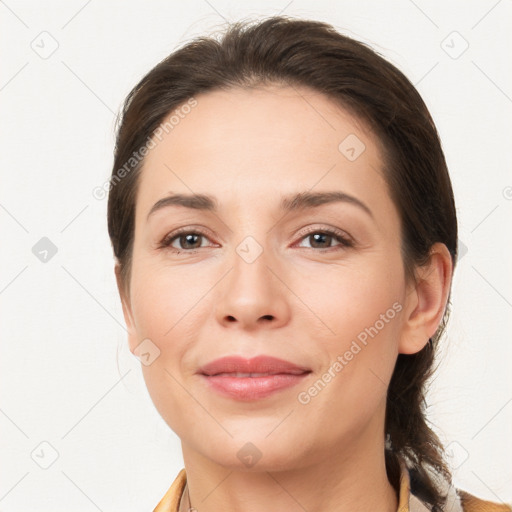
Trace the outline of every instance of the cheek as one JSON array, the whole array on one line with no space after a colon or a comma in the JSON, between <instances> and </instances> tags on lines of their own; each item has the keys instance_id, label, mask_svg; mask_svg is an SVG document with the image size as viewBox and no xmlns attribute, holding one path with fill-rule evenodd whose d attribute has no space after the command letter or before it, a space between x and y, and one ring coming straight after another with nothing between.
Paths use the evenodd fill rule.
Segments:
<instances>
[{"instance_id":1,"label":"cheek","mask_svg":"<svg viewBox=\"0 0 512 512\"><path fill-rule=\"evenodd\" d=\"M404 283L399 260L394 265L393 258L386 259L376 254L354 264L339 265L309 270L300 278L289 276L297 295L314 314L314 322L316 333L311 333L323 336L322 346L337 349L343 348L343 344L360 336L363 340L367 329L377 324L378 331L390 331L398 328L397 311L401 307L392 305L402 300L404 287Z\"/></svg>"},{"instance_id":2,"label":"cheek","mask_svg":"<svg viewBox=\"0 0 512 512\"><path fill-rule=\"evenodd\" d=\"M172 268L149 266L139 268L132 282L133 290L132 299L134 316L139 334L153 339L161 351L166 351L171 348L179 345L178 339L183 338L183 328L191 323L200 308L201 303L211 287L209 276L204 272L199 272L191 267L183 266ZM180 337L175 336L179 331ZM169 341L174 338L172 345Z\"/></svg>"},{"instance_id":3,"label":"cheek","mask_svg":"<svg viewBox=\"0 0 512 512\"><path fill-rule=\"evenodd\" d=\"M183 371L191 372L190 354L197 341L201 336L202 329L212 311L212 306L208 292L218 280L206 269L193 268L185 265L179 267L169 268L164 265L154 266L149 261L146 265L140 264L133 274L132 285L132 306L136 327L136 335L135 344L147 338L156 346L156 350L159 354L152 364L142 368L148 389L154 401L169 402L180 398L180 387L177 381L181 382Z\"/></svg>"},{"instance_id":4,"label":"cheek","mask_svg":"<svg viewBox=\"0 0 512 512\"><path fill-rule=\"evenodd\" d=\"M312 388L300 390L306 393L300 397L299 403L308 403L320 414L327 414L355 427L370 417L385 397L398 352L398 341L402 326L403 294L404 283L399 259L394 263L392 258L386 259L375 257L373 263L371 258L357 268L335 268L326 273L311 274L309 285L303 288L304 301L318 314L320 329L309 328L309 338L323 366ZM347 418L347 411L352 411L351 418Z\"/></svg>"},{"instance_id":5,"label":"cheek","mask_svg":"<svg viewBox=\"0 0 512 512\"><path fill-rule=\"evenodd\" d=\"M172 269L148 265L144 270L141 265L134 274L132 301L138 339L149 338L159 352L158 357L149 365L142 365L143 376L150 396L156 408L172 430L185 436L196 429L195 425L201 425L202 409L192 407L191 396L187 393L188 385L184 380L183 365L194 339L198 337L198 330L208 311L202 299L210 287L206 276L201 276L184 267ZM188 411L187 415L175 413L177 411Z\"/></svg>"}]
</instances>

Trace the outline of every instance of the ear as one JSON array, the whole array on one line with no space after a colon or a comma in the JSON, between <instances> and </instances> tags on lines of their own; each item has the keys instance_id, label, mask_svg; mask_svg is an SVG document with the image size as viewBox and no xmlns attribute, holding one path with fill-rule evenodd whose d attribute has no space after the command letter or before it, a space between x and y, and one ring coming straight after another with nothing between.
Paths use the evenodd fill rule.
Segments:
<instances>
[{"instance_id":1,"label":"ear","mask_svg":"<svg viewBox=\"0 0 512 512\"><path fill-rule=\"evenodd\" d=\"M132 353L136 346L135 339L136 341L136 330L132 312L130 298L126 291L122 281L121 274L121 268L118 262L115 266L115 273L117 286L122 305L123 314L128 331L128 335L130 350Z\"/></svg>"},{"instance_id":2,"label":"ear","mask_svg":"<svg viewBox=\"0 0 512 512\"><path fill-rule=\"evenodd\" d=\"M411 284L406 301L404 317L404 324L399 345L399 353L406 354L413 354L419 352L428 342L435 333L442 320L449 295L453 268L451 256L445 244L437 243L431 247L429 263L416 269L417 280Z\"/></svg>"}]
</instances>

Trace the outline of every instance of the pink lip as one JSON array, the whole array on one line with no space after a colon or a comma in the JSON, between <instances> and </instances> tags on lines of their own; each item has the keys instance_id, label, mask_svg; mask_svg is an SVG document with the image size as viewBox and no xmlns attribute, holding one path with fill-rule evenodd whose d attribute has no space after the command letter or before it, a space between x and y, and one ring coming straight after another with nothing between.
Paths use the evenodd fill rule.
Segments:
<instances>
[{"instance_id":1,"label":"pink lip","mask_svg":"<svg viewBox=\"0 0 512 512\"><path fill-rule=\"evenodd\" d=\"M312 371L308 368L300 366L284 360L268 356L258 356L247 360L238 356L227 356L213 361L201 367L198 373L204 377L212 389L224 395L241 400L254 400L264 398L276 392L295 385ZM266 374L258 376L237 376L238 373L249 374Z\"/></svg>"}]
</instances>

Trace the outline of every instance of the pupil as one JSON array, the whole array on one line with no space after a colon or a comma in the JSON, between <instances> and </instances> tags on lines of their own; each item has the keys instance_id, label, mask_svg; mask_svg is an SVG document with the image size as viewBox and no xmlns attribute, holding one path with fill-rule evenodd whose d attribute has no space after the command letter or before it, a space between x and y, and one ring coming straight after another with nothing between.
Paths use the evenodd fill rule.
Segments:
<instances>
[{"instance_id":1,"label":"pupil","mask_svg":"<svg viewBox=\"0 0 512 512\"><path fill-rule=\"evenodd\" d=\"M190 243L190 245L194 246L194 238L198 239L200 235L192 234L187 234L189 235L182 236L182 242L185 241L185 244L181 244L186 246ZM197 239L196 242L197 244Z\"/></svg>"},{"instance_id":2,"label":"pupil","mask_svg":"<svg viewBox=\"0 0 512 512\"><path fill-rule=\"evenodd\" d=\"M319 233L312 235L314 240L315 240L315 243L320 242L320 246L322 246L329 245L325 243L325 238L330 239L331 237L331 235Z\"/></svg>"}]
</instances>

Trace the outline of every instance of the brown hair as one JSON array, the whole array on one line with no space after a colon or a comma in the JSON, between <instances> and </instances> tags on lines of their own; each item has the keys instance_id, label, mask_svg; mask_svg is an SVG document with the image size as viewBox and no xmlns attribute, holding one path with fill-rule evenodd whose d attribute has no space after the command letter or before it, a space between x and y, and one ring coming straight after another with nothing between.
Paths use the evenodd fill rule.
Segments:
<instances>
[{"instance_id":1,"label":"brown hair","mask_svg":"<svg viewBox=\"0 0 512 512\"><path fill-rule=\"evenodd\" d=\"M255 87L266 84L305 86L322 93L366 122L376 134L384 151L384 173L390 194L400 213L403 261L407 277L414 279L414 269L428 262L430 249L435 242L442 242L447 246L455 267L457 252L457 222L453 194L445 160L436 128L425 104L411 82L396 68L366 45L340 34L331 26L325 23L279 16L256 22L232 23L220 38L202 36L175 51L156 66L135 86L126 99L118 129L108 204L108 228L115 256L120 266L123 286L129 290L136 199L138 180L143 161L133 157L170 113L195 95L210 91L235 87ZM404 457L412 470L412 490L417 485L423 489L423 498L435 509L443 504L443 497L427 473L427 466L452 481L441 442L428 425L425 414L425 386L433 371L435 350L449 314L448 306L439 329L420 352L410 355L399 354L388 390L385 425L387 438L386 465L389 480L397 489L399 482L398 456ZM121 168L125 169L121 180L118 175Z\"/></svg>"}]
</instances>

